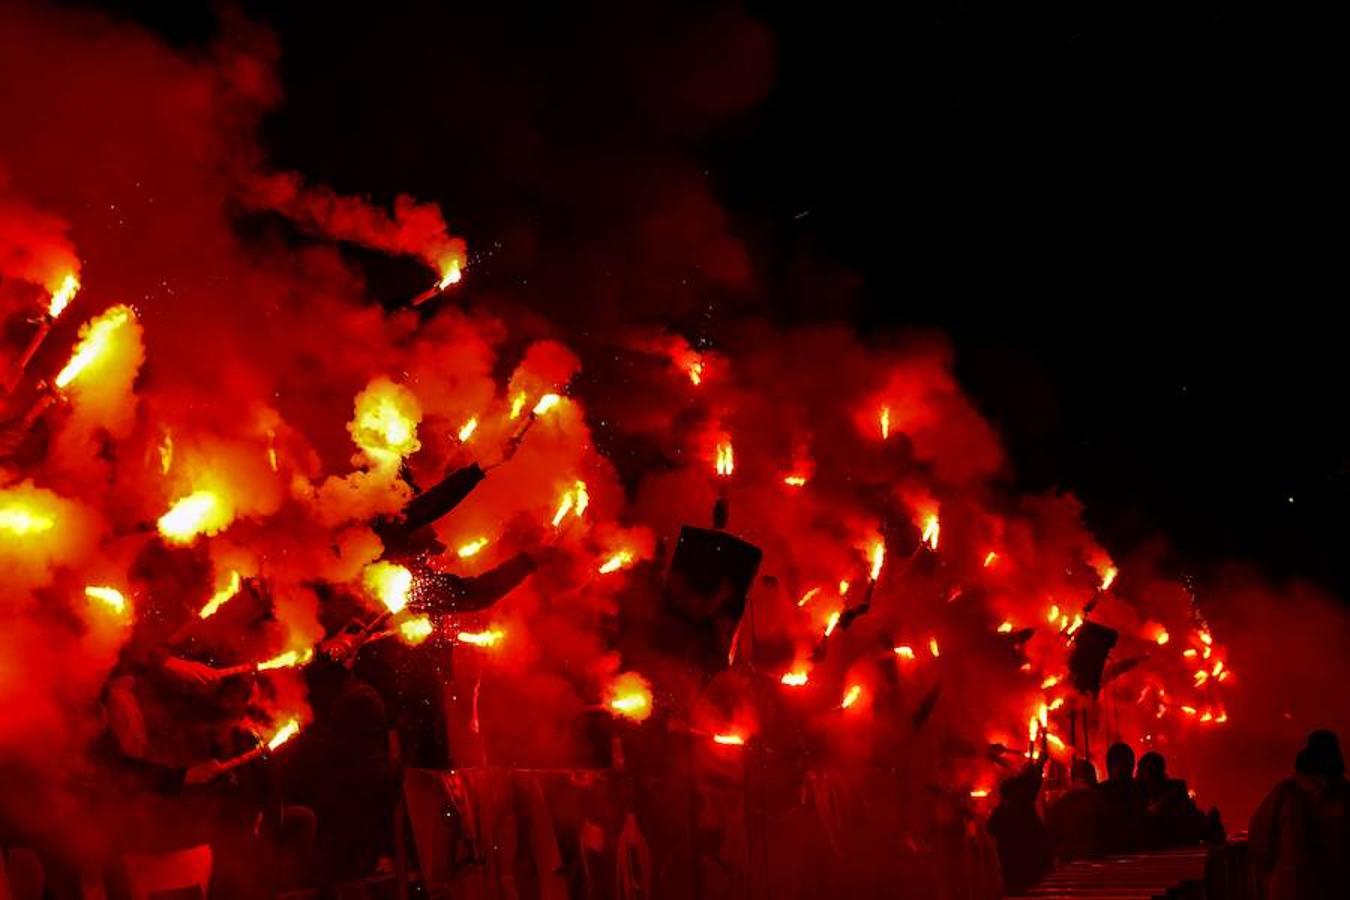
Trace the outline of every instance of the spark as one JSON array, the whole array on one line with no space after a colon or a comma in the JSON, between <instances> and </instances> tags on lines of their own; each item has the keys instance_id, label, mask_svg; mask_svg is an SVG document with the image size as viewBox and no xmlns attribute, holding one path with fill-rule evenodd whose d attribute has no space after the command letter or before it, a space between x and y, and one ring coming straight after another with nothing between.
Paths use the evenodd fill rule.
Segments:
<instances>
[{"instance_id":1,"label":"spark","mask_svg":"<svg viewBox=\"0 0 1350 900\"><path fill-rule=\"evenodd\" d=\"M984 559L983 566L987 568L993 565L998 558L997 552L991 550L986 555Z\"/></svg>"},{"instance_id":2,"label":"spark","mask_svg":"<svg viewBox=\"0 0 1350 900\"><path fill-rule=\"evenodd\" d=\"M804 476L798 475L789 475L783 478L784 485L785 484L792 487L800 487L805 485L808 479Z\"/></svg>"},{"instance_id":3,"label":"spark","mask_svg":"<svg viewBox=\"0 0 1350 900\"><path fill-rule=\"evenodd\" d=\"M997 632L1003 634L1007 634L1012 632L1014 627L1012 622L1006 620L997 627Z\"/></svg>"},{"instance_id":4,"label":"spark","mask_svg":"<svg viewBox=\"0 0 1350 900\"><path fill-rule=\"evenodd\" d=\"M827 638L831 635L837 626L841 616L841 612L837 610L830 614L825 629L824 634Z\"/></svg>"},{"instance_id":5,"label":"spark","mask_svg":"<svg viewBox=\"0 0 1350 900\"><path fill-rule=\"evenodd\" d=\"M928 644L929 651L934 658L940 657L940 648L936 637L930 637Z\"/></svg>"}]
</instances>

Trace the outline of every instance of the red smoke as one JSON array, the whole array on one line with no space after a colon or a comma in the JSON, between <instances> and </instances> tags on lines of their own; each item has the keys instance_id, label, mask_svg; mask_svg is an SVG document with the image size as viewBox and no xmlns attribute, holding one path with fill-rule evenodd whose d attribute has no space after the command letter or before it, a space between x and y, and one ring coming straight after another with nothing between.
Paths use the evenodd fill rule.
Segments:
<instances>
[{"instance_id":1,"label":"red smoke","mask_svg":"<svg viewBox=\"0 0 1350 900\"><path fill-rule=\"evenodd\" d=\"M564 325L483 296L466 312L474 276L419 311L383 309L341 247L347 242L423 261L430 284L467 256L437 208L398 196L391 209L270 171L256 142L257 121L278 99L271 40L238 21L205 53L176 52L142 31L89 14L21 7L10 11L0 44L0 84L9 85L0 142L0 306L19 347L59 277L78 271L84 286L9 397L7 441L0 476L0 764L56 786L100 727L97 710L104 679L146 609L193 617L233 576L264 578L268 623L246 632L225 606L209 621L218 664L247 664L320 639L318 580L364 597L363 571L385 551L367 520L397 510L410 496L399 462L423 485L471 460L496 469L435 531L449 550L436 564L475 575L521 552L553 547L538 573L493 609L446 624L447 633L501 631L500 642L457 650L458 697L473 698L474 752L495 763L566 764L580 755L578 719L604 705L615 676L638 668L694 734L773 742L804 733L832 766L904 757L914 782L965 791L998 776L986 745L1026 750L1028 718L1063 696L1046 727L1068 742L1067 709L1088 704L1062 683L1070 639L1085 615L1122 633L1112 660L1135 659L1092 709L1094 757L1116 736L1165 748L1209 800L1249 802L1234 786L1273 780L1286 760L1228 755L1236 769L1211 782L1202 774L1241 740L1283 746L1336 710L1336 688L1309 694L1308 658L1330 661L1348 631L1343 612L1301 588L1286 607L1254 578L1226 576L1197 597L1150 558L1118 561L1119 577L1101 594L1109 557L1084 527L1074 498L1014 494L997 436L953 380L950 347L927 335L866 347L844 325L785 330L751 319L716 323L715 351L695 348L651 321L608 327L624 295L567 298ZM653 563L683 523L705 524L719 496L730 505L730 530L765 551L734 663L702 692L682 660L620 646L619 621L656 606ZM668 183L614 216L632 231L599 234L579 266L592 285L609 259L660 284L693 258L711 282L731 292L752 280L750 256L701 180L675 163ZM31 424L22 421L80 341L79 326L121 303L134 311L105 352ZM686 79L663 85L681 129L716 120L760 97L768 64L755 64L735 97L704 103L717 86ZM215 519L178 544L160 540L150 523L202 492ZM1203 632L1234 675L1196 686L1189 658ZM414 435L402 444L361 418L365 402L387 400ZM276 721L305 713L296 673L274 671ZM133 615L122 619L87 601L86 585L111 585L127 595ZM589 498L585 512L552 524L561 499L581 481ZM734 445L735 472L719 479L712 463L717 443ZM828 621L868 599L871 610L824 638ZM1299 654L1269 653L1273 630L1299 640ZM607 313L595 331L579 320L592 300ZM562 395L520 435L542 395ZM869 579L878 540L887 552L875 584ZM806 685L783 685L782 674L809 669ZM460 557L453 549L483 540L480 552ZM1287 710L1274 699L1291 693L1305 698Z\"/></svg>"}]
</instances>

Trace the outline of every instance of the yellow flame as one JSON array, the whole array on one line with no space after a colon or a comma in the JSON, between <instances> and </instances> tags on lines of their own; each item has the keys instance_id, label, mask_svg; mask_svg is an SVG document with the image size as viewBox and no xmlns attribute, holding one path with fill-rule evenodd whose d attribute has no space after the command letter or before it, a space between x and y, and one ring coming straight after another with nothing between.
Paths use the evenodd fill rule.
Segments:
<instances>
[{"instance_id":1,"label":"yellow flame","mask_svg":"<svg viewBox=\"0 0 1350 900\"><path fill-rule=\"evenodd\" d=\"M398 627L402 642L415 646L423 642L433 634L434 627L430 619L424 615L405 621Z\"/></svg>"},{"instance_id":2,"label":"yellow flame","mask_svg":"<svg viewBox=\"0 0 1350 900\"><path fill-rule=\"evenodd\" d=\"M1108 591L1118 576L1118 570L1116 566L1107 564L1100 574L1101 576L1100 591Z\"/></svg>"},{"instance_id":3,"label":"yellow flame","mask_svg":"<svg viewBox=\"0 0 1350 900\"><path fill-rule=\"evenodd\" d=\"M850 581L841 579L838 584L838 593L840 597L846 596L850 588Z\"/></svg>"},{"instance_id":4,"label":"yellow flame","mask_svg":"<svg viewBox=\"0 0 1350 900\"><path fill-rule=\"evenodd\" d=\"M690 382L695 386L701 385L703 379L704 369L704 363L699 357L693 357L686 363L686 369Z\"/></svg>"},{"instance_id":5,"label":"yellow flame","mask_svg":"<svg viewBox=\"0 0 1350 900\"><path fill-rule=\"evenodd\" d=\"M537 402L531 413L537 416L543 415L557 406L561 401L560 395L553 393L546 393Z\"/></svg>"},{"instance_id":6,"label":"yellow flame","mask_svg":"<svg viewBox=\"0 0 1350 900\"><path fill-rule=\"evenodd\" d=\"M452 259L445 267L442 276L437 284L438 290L443 290L451 285L459 283L462 279L462 270L460 262L456 259Z\"/></svg>"},{"instance_id":7,"label":"yellow flame","mask_svg":"<svg viewBox=\"0 0 1350 900\"><path fill-rule=\"evenodd\" d=\"M935 552L938 548L940 532L940 524L938 515L935 513L928 515L925 519L921 540L925 544Z\"/></svg>"},{"instance_id":8,"label":"yellow flame","mask_svg":"<svg viewBox=\"0 0 1350 900\"><path fill-rule=\"evenodd\" d=\"M267 744L268 750L274 751L295 736L300 731L300 724L298 719L293 717L280 727Z\"/></svg>"},{"instance_id":9,"label":"yellow flame","mask_svg":"<svg viewBox=\"0 0 1350 900\"><path fill-rule=\"evenodd\" d=\"M1000 624L997 629L998 633L1006 634L1011 633L1014 627L1012 621L1005 621Z\"/></svg>"},{"instance_id":10,"label":"yellow flame","mask_svg":"<svg viewBox=\"0 0 1350 900\"><path fill-rule=\"evenodd\" d=\"M222 606L236 595L241 586L241 579L238 571L231 571L227 584L213 594L199 612L199 617L204 620L214 615Z\"/></svg>"},{"instance_id":11,"label":"yellow flame","mask_svg":"<svg viewBox=\"0 0 1350 900\"><path fill-rule=\"evenodd\" d=\"M650 686L646 679L637 672L627 672L619 675L607 687L606 706L614 713L637 722L645 721L652 713L652 698Z\"/></svg>"},{"instance_id":12,"label":"yellow flame","mask_svg":"<svg viewBox=\"0 0 1350 900\"><path fill-rule=\"evenodd\" d=\"M510 419L514 420L519 418L523 410L528 397L525 392L521 391L514 397L510 414Z\"/></svg>"},{"instance_id":13,"label":"yellow flame","mask_svg":"<svg viewBox=\"0 0 1350 900\"><path fill-rule=\"evenodd\" d=\"M783 674L779 681L786 686L797 687L803 686L807 684L809 680L809 672L803 669L799 669Z\"/></svg>"},{"instance_id":14,"label":"yellow flame","mask_svg":"<svg viewBox=\"0 0 1350 900\"><path fill-rule=\"evenodd\" d=\"M912 660L916 657L914 651L910 645L900 645L893 647L893 652L902 660Z\"/></svg>"},{"instance_id":15,"label":"yellow flame","mask_svg":"<svg viewBox=\"0 0 1350 900\"><path fill-rule=\"evenodd\" d=\"M870 580L874 582L877 581L884 564L886 549L884 541L879 540L874 543L871 552L871 559Z\"/></svg>"},{"instance_id":16,"label":"yellow flame","mask_svg":"<svg viewBox=\"0 0 1350 900\"><path fill-rule=\"evenodd\" d=\"M198 490L176 501L166 513L160 517L157 524L160 534L171 543L185 544L190 543L198 536L215 534L229 525L232 519L231 512L214 492L207 490Z\"/></svg>"},{"instance_id":17,"label":"yellow flame","mask_svg":"<svg viewBox=\"0 0 1350 900\"><path fill-rule=\"evenodd\" d=\"M804 593L797 604L800 607L804 606L808 603L820 592L821 588L819 587L813 587Z\"/></svg>"},{"instance_id":18,"label":"yellow flame","mask_svg":"<svg viewBox=\"0 0 1350 900\"><path fill-rule=\"evenodd\" d=\"M847 709L854 705L860 697L862 693L862 689L861 685L855 684L849 687L840 704L842 709Z\"/></svg>"},{"instance_id":19,"label":"yellow flame","mask_svg":"<svg viewBox=\"0 0 1350 900\"><path fill-rule=\"evenodd\" d=\"M745 744L745 738L739 734L733 733L720 733L713 735L713 741L718 744L723 745L740 746Z\"/></svg>"},{"instance_id":20,"label":"yellow flame","mask_svg":"<svg viewBox=\"0 0 1350 900\"><path fill-rule=\"evenodd\" d=\"M15 504L0 508L0 529L16 536L21 536L43 533L51 530L55 524L55 520L50 516L34 510L23 504Z\"/></svg>"},{"instance_id":21,"label":"yellow flame","mask_svg":"<svg viewBox=\"0 0 1350 900\"><path fill-rule=\"evenodd\" d=\"M988 797L990 794L990 790L983 788L977 788L972 790L968 793L970 797L976 799L982 799Z\"/></svg>"},{"instance_id":22,"label":"yellow flame","mask_svg":"<svg viewBox=\"0 0 1350 900\"><path fill-rule=\"evenodd\" d=\"M126 612L127 602L122 592L114 588L106 586L87 586L84 590L85 596L101 603L114 613L120 615Z\"/></svg>"},{"instance_id":23,"label":"yellow flame","mask_svg":"<svg viewBox=\"0 0 1350 900\"><path fill-rule=\"evenodd\" d=\"M786 485L793 487L800 487L805 485L808 479L804 476L798 475L790 475L783 478L783 480Z\"/></svg>"},{"instance_id":24,"label":"yellow flame","mask_svg":"<svg viewBox=\"0 0 1350 900\"><path fill-rule=\"evenodd\" d=\"M558 527L568 514L573 512L577 518L581 518L589 504L589 496L585 482L577 480L571 489L565 491L552 520L553 527Z\"/></svg>"},{"instance_id":25,"label":"yellow flame","mask_svg":"<svg viewBox=\"0 0 1350 900\"><path fill-rule=\"evenodd\" d=\"M824 633L826 637L831 636L841 618L841 612L837 610L831 613L827 621Z\"/></svg>"},{"instance_id":26,"label":"yellow flame","mask_svg":"<svg viewBox=\"0 0 1350 900\"><path fill-rule=\"evenodd\" d=\"M931 637L928 644L931 655L935 658L940 657L940 648L936 637Z\"/></svg>"},{"instance_id":27,"label":"yellow flame","mask_svg":"<svg viewBox=\"0 0 1350 900\"><path fill-rule=\"evenodd\" d=\"M1165 630L1160 630L1155 637L1156 643L1160 646L1166 645L1170 640L1170 634Z\"/></svg>"},{"instance_id":28,"label":"yellow flame","mask_svg":"<svg viewBox=\"0 0 1350 900\"><path fill-rule=\"evenodd\" d=\"M1059 619L1061 614L1059 606L1057 604L1051 606L1047 617L1049 622L1053 624Z\"/></svg>"},{"instance_id":29,"label":"yellow flame","mask_svg":"<svg viewBox=\"0 0 1350 900\"><path fill-rule=\"evenodd\" d=\"M1040 686L1043 690L1051 688L1057 685L1061 680L1059 676L1052 675L1043 680Z\"/></svg>"},{"instance_id":30,"label":"yellow flame","mask_svg":"<svg viewBox=\"0 0 1350 900\"><path fill-rule=\"evenodd\" d=\"M481 632L470 632L462 631L457 634L457 640L461 643L469 644L479 647L486 648L496 646L504 637L504 632L498 629L489 629Z\"/></svg>"},{"instance_id":31,"label":"yellow flame","mask_svg":"<svg viewBox=\"0 0 1350 900\"><path fill-rule=\"evenodd\" d=\"M291 668L308 663L313 657L312 647L304 650L290 650L268 660L258 663L256 667L259 671L266 671L287 668Z\"/></svg>"},{"instance_id":32,"label":"yellow flame","mask_svg":"<svg viewBox=\"0 0 1350 900\"><path fill-rule=\"evenodd\" d=\"M129 306L119 305L108 310L83 325L80 330L81 339L70 359L56 377L54 383L57 388L64 390L92 364L99 360L107 351L113 337L119 329L134 318L134 314Z\"/></svg>"},{"instance_id":33,"label":"yellow flame","mask_svg":"<svg viewBox=\"0 0 1350 900\"><path fill-rule=\"evenodd\" d=\"M478 421L477 417L472 417L462 425L457 434L458 438L461 443L467 442L477 429L478 425Z\"/></svg>"},{"instance_id":34,"label":"yellow flame","mask_svg":"<svg viewBox=\"0 0 1350 900\"><path fill-rule=\"evenodd\" d=\"M74 273L68 273L56 290L52 292L47 310L48 316L52 319L59 317L73 299L80 287L80 281Z\"/></svg>"},{"instance_id":35,"label":"yellow flame","mask_svg":"<svg viewBox=\"0 0 1350 900\"><path fill-rule=\"evenodd\" d=\"M989 551L984 558L984 567L990 567L998 558L997 552L993 551Z\"/></svg>"},{"instance_id":36,"label":"yellow flame","mask_svg":"<svg viewBox=\"0 0 1350 900\"><path fill-rule=\"evenodd\" d=\"M625 550L620 550L609 557L598 569L599 574L609 574L624 568L633 562L634 557L631 551Z\"/></svg>"},{"instance_id":37,"label":"yellow flame","mask_svg":"<svg viewBox=\"0 0 1350 900\"><path fill-rule=\"evenodd\" d=\"M378 463L393 464L421 448L417 435L417 428L422 416L420 404L410 390L386 378L376 378L356 397L354 418L348 427L356 444Z\"/></svg>"},{"instance_id":38,"label":"yellow flame","mask_svg":"<svg viewBox=\"0 0 1350 900\"><path fill-rule=\"evenodd\" d=\"M883 406L880 411L879 418L879 423L880 433L883 440L888 440L890 431L890 408L887 406Z\"/></svg>"},{"instance_id":39,"label":"yellow flame","mask_svg":"<svg viewBox=\"0 0 1350 900\"><path fill-rule=\"evenodd\" d=\"M727 477L734 473L734 451L730 441L721 441L716 448L715 471L718 476Z\"/></svg>"},{"instance_id":40,"label":"yellow flame","mask_svg":"<svg viewBox=\"0 0 1350 900\"><path fill-rule=\"evenodd\" d=\"M363 583L369 593L379 600L391 614L397 614L405 608L408 602L413 582L413 575L405 566L382 560L366 566L363 575Z\"/></svg>"},{"instance_id":41,"label":"yellow flame","mask_svg":"<svg viewBox=\"0 0 1350 900\"><path fill-rule=\"evenodd\" d=\"M486 537L481 537L461 545L457 549L457 555L461 558L469 558L475 556L480 552L488 545L489 541Z\"/></svg>"}]
</instances>

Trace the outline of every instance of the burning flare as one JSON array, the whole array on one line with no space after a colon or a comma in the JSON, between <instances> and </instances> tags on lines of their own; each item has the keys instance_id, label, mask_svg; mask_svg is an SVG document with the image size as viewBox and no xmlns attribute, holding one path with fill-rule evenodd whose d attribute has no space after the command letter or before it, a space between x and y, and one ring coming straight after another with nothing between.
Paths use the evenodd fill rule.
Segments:
<instances>
[{"instance_id":1,"label":"burning flare","mask_svg":"<svg viewBox=\"0 0 1350 900\"><path fill-rule=\"evenodd\" d=\"M560 395L553 393L547 393L542 396L536 404L532 411L533 415L538 416L543 415L557 406L561 401Z\"/></svg>"},{"instance_id":2,"label":"burning flare","mask_svg":"<svg viewBox=\"0 0 1350 900\"><path fill-rule=\"evenodd\" d=\"M292 717L279 728L267 744L268 751L274 751L291 739L300 731L300 724L298 718Z\"/></svg>"},{"instance_id":3,"label":"burning flare","mask_svg":"<svg viewBox=\"0 0 1350 900\"><path fill-rule=\"evenodd\" d=\"M858 684L854 684L849 686L841 701L840 708L847 709L853 706L861 696L862 692L862 686Z\"/></svg>"},{"instance_id":4,"label":"burning flare","mask_svg":"<svg viewBox=\"0 0 1350 900\"><path fill-rule=\"evenodd\" d=\"M645 721L652 713L652 696L650 686L646 679L637 672L625 672L616 677L609 685L606 692L606 707L614 714L638 722Z\"/></svg>"},{"instance_id":5,"label":"burning flare","mask_svg":"<svg viewBox=\"0 0 1350 900\"><path fill-rule=\"evenodd\" d=\"M745 744L745 738L739 734L735 733L719 733L713 735L712 740L719 745L742 746Z\"/></svg>"},{"instance_id":6,"label":"burning flare","mask_svg":"<svg viewBox=\"0 0 1350 900\"><path fill-rule=\"evenodd\" d=\"M478 425L478 421L477 417L472 417L462 425L457 433L458 439L461 443L467 442L477 429Z\"/></svg>"},{"instance_id":7,"label":"burning flare","mask_svg":"<svg viewBox=\"0 0 1350 900\"><path fill-rule=\"evenodd\" d=\"M716 454L714 466L716 474L721 477L730 477L734 471L734 454L732 444L728 439L718 443L716 447Z\"/></svg>"},{"instance_id":8,"label":"burning flare","mask_svg":"<svg viewBox=\"0 0 1350 900\"><path fill-rule=\"evenodd\" d=\"M936 551L938 548L940 533L940 522L937 513L932 513L925 518L921 538L922 543L928 546L930 550Z\"/></svg>"},{"instance_id":9,"label":"burning flare","mask_svg":"<svg viewBox=\"0 0 1350 900\"><path fill-rule=\"evenodd\" d=\"M85 597L98 601L114 613L120 616L127 611L127 602L122 592L114 588L106 586L87 586L84 590Z\"/></svg>"},{"instance_id":10,"label":"burning flare","mask_svg":"<svg viewBox=\"0 0 1350 900\"><path fill-rule=\"evenodd\" d=\"M232 520L232 514L216 493L208 490L198 490L174 503L168 512L159 518L157 525L160 534L169 542L179 544L189 544L201 535L213 535L227 527Z\"/></svg>"},{"instance_id":11,"label":"burning flare","mask_svg":"<svg viewBox=\"0 0 1350 900\"><path fill-rule=\"evenodd\" d=\"M627 550L620 550L609 557L598 569L599 574L609 574L619 570L625 568L633 562L634 556L632 552Z\"/></svg>"},{"instance_id":12,"label":"burning flare","mask_svg":"<svg viewBox=\"0 0 1350 900\"><path fill-rule=\"evenodd\" d=\"M459 546L456 551L458 556L465 559L473 557L483 550L489 543L489 539L485 537L481 537Z\"/></svg>"},{"instance_id":13,"label":"burning flare","mask_svg":"<svg viewBox=\"0 0 1350 900\"><path fill-rule=\"evenodd\" d=\"M386 561L379 561L366 567L363 574L363 583L368 592L380 601L391 614L397 614L405 608L408 602L413 582L413 577L410 571L401 565Z\"/></svg>"},{"instance_id":14,"label":"burning flare","mask_svg":"<svg viewBox=\"0 0 1350 900\"><path fill-rule=\"evenodd\" d=\"M890 430L890 407L883 406L879 414L879 429L883 442L889 438Z\"/></svg>"},{"instance_id":15,"label":"burning flare","mask_svg":"<svg viewBox=\"0 0 1350 900\"><path fill-rule=\"evenodd\" d=\"M457 639L460 643L469 644L483 648L489 648L498 645L504 637L504 632L495 628L479 632L470 632L462 631L457 634Z\"/></svg>"},{"instance_id":16,"label":"burning flare","mask_svg":"<svg viewBox=\"0 0 1350 900\"><path fill-rule=\"evenodd\" d=\"M783 685L794 687L805 686L809 680L809 672L804 669L796 669L781 676L780 681Z\"/></svg>"},{"instance_id":17,"label":"burning flare","mask_svg":"<svg viewBox=\"0 0 1350 900\"><path fill-rule=\"evenodd\" d=\"M59 317L73 299L80 287L80 281L74 273L68 273L56 290L52 292L46 314L53 320Z\"/></svg>"},{"instance_id":18,"label":"burning flare","mask_svg":"<svg viewBox=\"0 0 1350 900\"><path fill-rule=\"evenodd\" d=\"M434 631L434 625L428 617L420 616L403 622L399 627L400 638L405 643L411 646L419 645L432 635Z\"/></svg>"},{"instance_id":19,"label":"burning flare","mask_svg":"<svg viewBox=\"0 0 1350 900\"><path fill-rule=\"evenodd\" d=\"M16 536L23 536L42 533L52 530L56 521L50 516L31 509L25 504L14 504L0 509L0 529Z\"/></svg>"},{"instance_id":20,"label":"burning flare","mask_svg":"<svg viewBox=\"0 0 1350 900\"><path fill-rule=\"evenodd\" d=\"M462 270L460 261L457 259L451 259L444 267L441 277L437 284L437 290L443 290L452 285L457 284L462 280Z\"/></svg>"},{"instance_id":21,"label":"burning flare","mask_svg":"<svg viewBox=\"0 0 1350 900\"><path fill-rule=\"evenodd\" d=\"M585 482L577 480L571 489L565 491L552 519L552 525L557 528L569 513L574 513L577 518L581 518L589 504L589 496Z\"/></svg>"},{"instance_id":22,"label":"burning flare","mask_svg":"<svg viewBox=\"0 0 1350 900\"><path fill-rule=\"evenodd\" d=\"M421 405L410 390L383 377L373 380L355 399L355 418L347 425L353 440L375 463L382 465L395 465L422 447L416 433L422 417Z\"/></svg>"},{"instance_id":23,"label":"burning flare","mask_svg":"<svg viewBox=\"0 0 1350 900\"><path fill-rule=\"evenodd\" d=\"M884 565L886 550L885 544L883 540L879 539L873 544L870 554L871 561L870 580L874 582L877 581Z\"/></svg>"},{"instance_id":24,"label":"burning flare","mask_svg":"<svg viewBox=\"0 0 1350 900\"><path fill-rule=\"evenodd\" d=\"M911 646L907 645L900 645L893 648L893 652L902 660L911 661L915 659L915 653Z\"/></svg>"},{"instance_id":25,"label":"burning flare","mask_svg":"<svg viewBox=\"0 0 1350 900\"><path fill-rule=\"evenodd\" d=\"M88 367L101 359L107 354L112 340L118 330L136 317L130 306L120 305L111 308L82 326L80 330L81 339L70 359L54 380L56 388L64 390L82 374Z\"/></svg>"},{"instance_id":26,"label":"burning flare","mask_svg":"<svg viewBox=\"0 0 1350 900\"><path fill-rule=\"evenodd\" d=\"M304 650L290 650L268 660L258 663L256 667L258 671L265 671L296 667L308 663L313 657L312 647Z\"/></svg>"},{"instance_id":27,"label":"burning flare","mask_svg":"<svg viewBox=\"0 0 1350 900\"><path fill-rule=\"evenodd\" d=\"M227 602L237 594L241 586L241 579L238 571L231 571L227 584L213 594L199 612L199 618L204 620L212 616Z\"/></svg>"},{"instance_id":28,"label":"burning flare","mask_svg":"<svg viewBox=\"0 0 1350 900\"><path fill-rule=\"evenodd\" d=\"M805 485L808 479L804 476L798 475L790 475L783 477L784 484L793 487L800 487Z\"/></svg>"}]
</instances>

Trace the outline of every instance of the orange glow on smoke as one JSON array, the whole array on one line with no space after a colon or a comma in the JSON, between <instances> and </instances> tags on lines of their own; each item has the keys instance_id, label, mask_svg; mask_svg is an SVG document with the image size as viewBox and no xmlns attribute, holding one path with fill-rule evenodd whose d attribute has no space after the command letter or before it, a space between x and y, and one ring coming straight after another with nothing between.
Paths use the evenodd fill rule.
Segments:
<instances>
[{"instance_id":1,"label":"orange glow on smoke","mask_svg":"<svg viewBox=\"0 0 1350 900\"><path fill-rule=\"evenodd\" d=\"M23 536L43 533L51 530L55 524L55 519L22 503L16 503L0 509L0 529L16 536Z\"/></svg>"},{"instance_id":2,"label":"orange glow on smoke","mask_svg":"<svg viewBox=\"0 0 1350 900\"><path fill-rule=\"evenodd\" d=\"M552 520L552 524L555 528L559 526L569 513L574 513L577 518L581 518L589 504L589 496L585 482L579 480L574 483L572 487L564 492Z\"/></svg>"},{"instance_id":3,"label":"orange glow on smoke","mask_svg":"<svg viewBox=\"0 0 1350 900\"><path fill-rule=\"evenodd\" d=\"M625 672L616 677L609 685L606 692L606 707L613 713L636 722L642 722L651 716L652 708L652 696L649 682L637 672Z\"/></svg>"},{"instance_id":4,"label":"orange glow on smoke","mask_svg":"<svg viewBox=\"0 0 1350 900\"><path fill-rule=\"evenodd\" d=\"M233 519L232 513L216 493L206 490L198 490L176 501L171 507L157 522L158 531L169 543L188 544L201 535L213 535L227 527Z\"/></svg>"},{"instance_id":5,"label":"orange glow on smoke","mask_svg":"<svg viewBox=\"0 0 1350 900\"><path fill-rule=\"evenodd\" d=\"M472 436L479 425L477 417L472 417L461 426L457 433L458 440L462 443L467 442Z\"/></svg>"},{"instance_id":6,"label":"orange glow on smoke","mask_svg":"<svg viewBox=\"0 0 1350 900\"><path fill-rule=\"evenodd\" d=\"M363 574L363 583L367 591L384 605L390 614L397 614L407 606L413 583L412 573L406 567L387 561L378 561L366 567Z\"/></svg>"},{"instance_id":7,"label":"orange glow on smoke","mask_svg":"<svg viewBox=\"0 0 1350 900\"><path fill-rule=\"evenodd\" d=\"M434 633L434 625L428 617L422 616L402 622L399 627L400 640L411 646L419 645Z\"/></svg>"},{"instance_id":8,"label":"orange glow on smoke","mask_svg":"<svg viewBox=\"0 0 1350 900\"><path fill-rule=\"evenodd\" d=\"M87 586L84 590L85 596L99 602L112 612L120 616L127 612L128 604L122 592L114 588L105 586Z\"/></svg>"},{"instance_id":9,"label":"orange glow on smoke","mask_svg":"<svg viewBox=\"0 0 1350 900\"><path fill-rule=\"evenodd\" d=\"M745 739L742 735L735 733L719 733L713 735L713 741L720 745L737 746L741 746L745 744Z\"/></svg>"},{"instance_id":10,"label":"orange glow on smoke","mask_svg":"<svg viewBox=\"0 0 1350 900\"><path fill-rule=\"evenodd\" d=\"M634 560L634 555L631 551L625 550L620 550L610 556L598 569L599 574L609 574L629 566Z\"/></svg>"},{"instance_id":11,"label":"orange glow on smoke","mask_svg":"<svg viewBox=\"0 0 1350 900\"><path fill-rule=\"evenodd\" d=\"M267 747L269 751L274 751L291 739L300 731L300 724L298 718L292 717L280 727L268 742Z\"/></svg>"},{"instance_id":12,"label":"orange glow on smoke","mask_svg":"<svg viewBox=\"0 0 1350 900\"><path fill-rule=\"evenodd\" d=\"M721 477L730 477L734 471L734 453L732 444L728 439L717 443L714 468L717 475Z\"/></svg>"},{"instance_id":13,"label":"orange glow on smoke","mask_svg":"<svg viewBox=\"0 0 1350 900\"><path fill-rule=\"evenodd\" d=\"M483 550L489 543L489 539L485 537L481 537L461 545L456 550L457 555L463 559L471 558Z\"/></svg>"},{"instance_id":14,"label":"orange glow on smoke","mask_svg":"<svg viewBox=\"0 0 1350 900\"><path fill-rule=\"evenodd\" d=\"M470 632L462 631L457 634L457 640L461 643L468 644L482 648L489 648L497 646L504 639L504 632L494 628L479 632Z\"/></svg>"},{"instance_id":15,"label":"orange glow on smoke","mask_svg":"<svg viewBox=\"0 0 1350 900\"><path fill-rule=\"evenodd\" d=\"M57 288L51 294L46 314L52 319L59 317L73 299L80 287L80 281L74 273L68 273Z\"/></svg>"},{"instance_id":16,"label":"orange glow on smoke","mask_svg":"<svg viewBox=\"0 0 1350 900\"><path fill-rule=\"evenodd\" d=\"M227 602L237 594L241 586L241 579L238 571L231 571L229 579L226 585L215 592L199 612L199 618L204 620L212 616Z\"/></svg>"},{"instance_id":17,"label":"orange glow on smoke","mask_svg":"<svg viewBox=\"0 0 1350 900\"><path fill-rule=\"evenodd\" d=\"M354 442L375 462L384 466L396 465L405 457L421 448L416 432L422 416L420 404L410 390L382 376L374 380L356 397L354 418L348 426Z\"/></svg>"},{"instance_id":18,"label":"orange glow on smoke","mask_svg":"<svg viewBox=\"0 0 1350 900\"><path fill-rule=\"evenodd\" d=\"M849 686L841 701L840 708L847 709L851 707L858 701L862 694L862 686L858 684L854 684Z\"/></svg>"},{"instance_id":19,"label":"orange glow on smoke","mask_svg":"<svg viewBox=\"0 0 1350 900\"><path fill-rule=\"evenodd\" d=\"M129 306L121 305L112 308L83 325L80 330L81 339L70 359L56 377L53 384L59 389L65 389L90 366L104 358L107 354L113 338L120 329L136 317Z\"/></svg>"}]
</instances>

